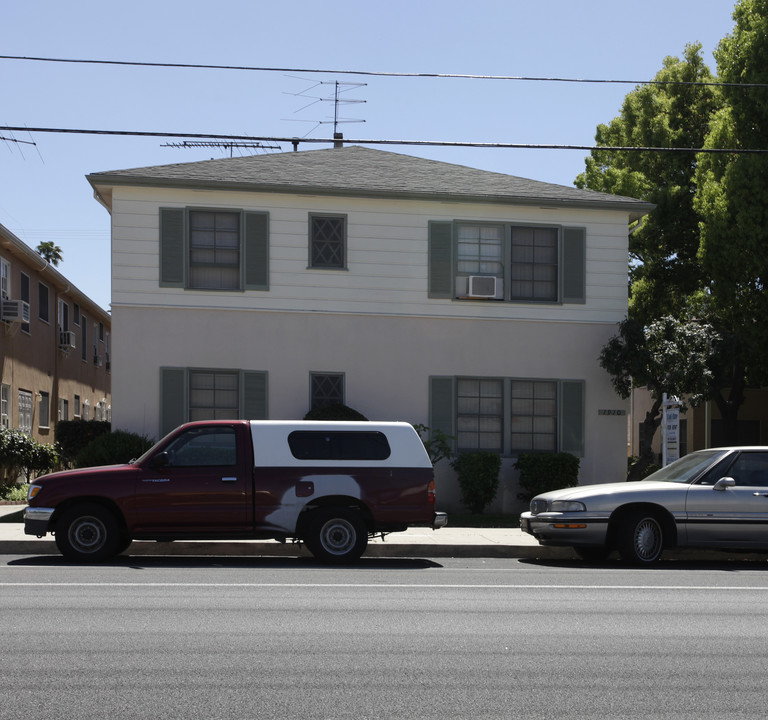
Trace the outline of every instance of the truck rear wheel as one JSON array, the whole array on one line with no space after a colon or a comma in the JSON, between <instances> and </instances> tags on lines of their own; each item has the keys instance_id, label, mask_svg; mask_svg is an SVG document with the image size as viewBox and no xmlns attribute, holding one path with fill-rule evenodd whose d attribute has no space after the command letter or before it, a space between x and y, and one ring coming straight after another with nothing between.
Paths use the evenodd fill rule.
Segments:
<instances>
[{"instance_id":1,"label":"truck rear wheel","mask_svg":"<svg viewBox=\"0 0 768 720\"><path fill-rule=\"evenodd\" d=\"M328 508L315 511L310 521L305 538L306 545L317 559L327 563L339 564L355 561L361 556L367 547L368 533L365 523L359 513L353 510L344 508Z\"/></svg>"},{"instance_id":2,"label":"truck rear wheel","mask_svg":"<svg viewBox=\"0 0 768 720\"><path fill-rule=\"evenodd\" d=\"M56 523L55 538L58 549L66 559L84 562L94 562L110 558L118 553L121 543L121 536L118 523L112 512L97 504L88 503L74 506L64 511Z\"/></svg>"}]
</instances>

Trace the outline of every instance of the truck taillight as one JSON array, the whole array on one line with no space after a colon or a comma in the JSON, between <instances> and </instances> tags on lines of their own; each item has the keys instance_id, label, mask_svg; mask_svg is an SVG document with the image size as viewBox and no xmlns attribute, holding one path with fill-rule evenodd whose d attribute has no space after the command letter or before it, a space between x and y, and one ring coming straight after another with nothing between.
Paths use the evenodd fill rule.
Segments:
<instances>
[{"instance_id":1,"label":"truck taillight","mask_svg":"<svg viewBox=\"0 0 768 720\"><path fill-rule=\"evenodd\" d=\"M428 486L428 502L434 505L436 501L435 492L435 481L431 480Z\"/></svg>"}]
</instances>

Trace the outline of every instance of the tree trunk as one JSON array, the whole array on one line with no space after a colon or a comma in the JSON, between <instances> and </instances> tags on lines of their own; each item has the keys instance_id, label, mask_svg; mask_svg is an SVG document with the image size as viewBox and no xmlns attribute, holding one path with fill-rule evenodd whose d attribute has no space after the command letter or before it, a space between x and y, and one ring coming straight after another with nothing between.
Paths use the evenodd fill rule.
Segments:
<instances>
[{"instance_id":1,"label":"tree trunk","mask_svg":"<svg viewBox=\"0 0 768 720\"><path fill-rule=\"evenodd\" d=\"M639 428L639 456L637 461L630 466L627 478L628 481L641 480L645 475L647 470L655 461L655 456L652 447L653 438L662 420L660 411L662 402L661 398L657 398L654 402L651 408L647 413Z\"/></svg>"},{"instance_id":2,"label":"tree trunk","mask_svg":"<svg viewBox=\"0 0 768 720\"><path fill-rule=\"evenodd\" d=\"M738 428L738 413L744 401L745 381L743 372L734 371L733 380L726 400L721 391L714 393L712 397L721 415L723 427L723 444L727 446L738 445L740 442Z\"/></svg>"}]
</instances>

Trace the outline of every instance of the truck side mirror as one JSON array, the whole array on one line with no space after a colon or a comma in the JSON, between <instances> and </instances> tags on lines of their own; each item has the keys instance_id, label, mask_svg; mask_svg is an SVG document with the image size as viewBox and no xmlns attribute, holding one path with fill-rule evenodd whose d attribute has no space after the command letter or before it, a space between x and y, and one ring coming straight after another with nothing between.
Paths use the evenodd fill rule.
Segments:
<instances>
[{"instance_id":1,"label":"truck side mirror","mask_svg":"<svg viewBox=\"0 0 768 720\"><path fill-rule=\"evenodd\" d=\"M152 466L158 468L167 467L170 463L170 458L167 450L159 453L152 458Z\"/></svg>"}]
</instances>

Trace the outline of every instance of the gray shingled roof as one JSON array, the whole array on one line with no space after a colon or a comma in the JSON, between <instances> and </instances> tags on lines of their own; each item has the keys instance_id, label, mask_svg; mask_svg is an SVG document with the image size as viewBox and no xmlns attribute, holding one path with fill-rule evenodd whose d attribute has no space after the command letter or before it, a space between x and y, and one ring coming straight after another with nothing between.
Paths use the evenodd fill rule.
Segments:
<instances>
[{"instance_id":1,"label":"gray shingled roof","mask_svg":"<svg viewBox=\"0 0 768 720\"><path fill-rule=\"evenodd\" d=\"M649 212L653 206L640 200L543 182L385 151L357 146L232 158L93 173L86 177L95 188L117 185L139 185L244 189L261 191L343 195L355 195L530 204L545 202L549 204L624 209L636 216Z\"/></svg>"}]
</instances>

